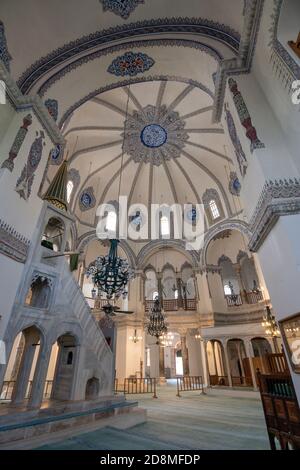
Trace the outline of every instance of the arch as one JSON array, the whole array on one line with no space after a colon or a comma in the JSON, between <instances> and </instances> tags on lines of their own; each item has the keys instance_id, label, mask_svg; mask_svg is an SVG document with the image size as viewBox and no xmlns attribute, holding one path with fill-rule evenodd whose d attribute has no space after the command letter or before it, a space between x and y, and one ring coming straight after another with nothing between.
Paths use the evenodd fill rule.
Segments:
<instances>
[{"instance_id":1,"label":"arch","mask_svg":"<svg viewBox=\"0 0 300 470\"><path fill-rule=\"evenodd\" d=\"M4 380L8 382L13 381L13 385L8 388L9 395L7 399L17 405L22 403L26 400L30 399L32 386L36 378L36 371L39 359L44 350L45 344L44 339L44 335L40 329L35 323L21 329L15 334L12 346L6 366Z\"/></svg>"},{"instance_id":2,"label":"arch","mask_svg":"<svg viewBox=\"0 0 300 470\"><path fill-rule=\"evenodd\" d=\"M26 296L25 304L31 307L45 309L49 308L51 292L52 288L52 280L49 278L37 272L32 279L31 283Z\"/></svg>"},{"instance_id":3,"label":"arch","mask_svg":"<svg viewBox=\"0 0 300 470\"><path fill-rule=\"evenodd\" d=\"M249 226L246 222L235 219L230 220L221 222L215 226L211 227L205 235L204 240L204 244L201 253L201 267L205 267L207 263L207 254L208 246L215 236L222 232L226 230L236 230L240 232L246 236L249 241L251 239L252 233Z\"/></svg>"},{"instance_id":4,"label":"arch","mask_svg":"<svg viewBox=\"0 0 300 470\"><path fill-rule=\"evenodd\" d=\"M88 232L78 238L76 249L80 251L84 250L86 249L88 244L93 241L95 240L99 240L96 234L96 230ZM134 252L131 248L126 240L121 239L119 245L124 251L129 261L132 268L137 268L137 258Z\"/></svg>"},{"instance_id":5,"label":"arch","mask_svg":"<svg viewBox=\"0 0 300 470\"><path fill-rule=\"evenodd\" d=\"M184 242L180 240L152 240L142 248L136 258L136 263L139 269L143 269L143 267L147 262L150 256L160 249L168 247L173 248L182 254L187 258L188 258L191 263L192 267L197 267L199 262L198 253L195 251L187 251L186 246Z\"/></svg>"},{"instance_id":6,"label":"arch","mask_svg":"<svg viewBox=\"0 0 300 470\"><path fill-rule=\"evenodd\" d=\"M93 376L87 380L85 392L85 399L88 400L92 400L97 398L99 394L100 388L100 382L98 378Z\"/></svg>"},{"instance_id":7,"label":"arch","mask_svg":"<svg viewBox=\"0 0 300 470\"><path fill-rule=\"evenodd\" d=\"M68 332L58 337L57 342L58 350L56 356L56 361L51 396L52 398L58 400L70 400L72 395L73 383L74 383L78 360L77 338Z\"/></svg>"},{"instance_id":8,"label":"arch","mask_svg":"<svg viewBox=\"0 0 300 470\"><path fill-rule=\"evenodd\" d=\"M75 340L75 344L77 348L78 347L82 345L83 337L83 331L79 323L74 323L73 320L71 324L71 322L62 322L52 328L48 334L48 338L49 344L54 344L60 337L70 335L68 336L72 336Z\"/></svg>"},{"instance_id":9,"label":"arch","mask_svg":"<svg viewBox=\"0 0 300 470\"><path fill-rule=\"evenodd\" d=\"M249 359L247 355L244 341L240 338L233 337L227 340L227 345L228 357L231 376L232 380L232 384L235 386L253 386L253 384Z\"/></svg>"},{"instance_id":10,"label":"arch","mask_svg":"<svg viewBox=\"0 0 300 470\"><path fill-rule=\"evenodd\" d=\"M208 37L224 44L237 55L239 49L240 35L230 27L202 18L163 18L165 19L147 20L136 23L131 23L100 31L94 33L77 39L53 51L44 57L38 60L29 67L22 75L18 81L18 84L23 94L28 94L34 85L41 80L42 75L48 76L54 68L59 66L61 73L53 73L57 80L62 74L66 74L70 68L67 63L71 60L75 67L94 58L103 55L130 47L145 46L154 42L163 41L163 39L156 39L156 41L151 39L133 41L134 37L140 36L146 32L149 36L159 33L168 34L178 34L179 31L185 35L190 33ZM200 48L220 59L223 57L213 47L196 40L190 40L176 39L178 46ZM106 46L92 53L88 52L104 45ZM116 44L118 40L123 40L123 44ZM44 90L40 88L39 92L42 96ZM165 42L171 42L171 39L165 39ZM81 57L81 59L74 59L74 56Z\"/></svg>"},{"instance_id":11,"label":"arch","mask_svg":"<svg viewBox=\"0 0 300 470\"><path fill-rule=\"evenodd\" d=\"M254 356L255 357L260 357L267 354L271 354L272 353L272 349L270 344L268 340L264 337L252 337L251 340Z\"/></svg>"},{"instance_id":12,"label":"arch","mask_svg":"<svg viewBox=\"0 0 300 470\"><path fill-rule=\"evenodd\" d=\"M217 339L211 339L207 341L206 347L206 351L208 366L208 371L210 378L210 385L227 386L229 385L228 378L228 372L225 358L225 354L223 345L221 341Z\"/></svg>"},{"instance_id":13,"label":"arch","mask_svg":"<svg viewBox=\"0 0 300 470\"><path fill-rule=\"evenodd\" d=\"M54 215L56 216L50 216L45 224L43 229L42 236L41 244L45 247L54 251L60 251L62 248L62 244L64 240L64 236L66 228L65 221L61 217Z\"/></svg>"}]
</instances>

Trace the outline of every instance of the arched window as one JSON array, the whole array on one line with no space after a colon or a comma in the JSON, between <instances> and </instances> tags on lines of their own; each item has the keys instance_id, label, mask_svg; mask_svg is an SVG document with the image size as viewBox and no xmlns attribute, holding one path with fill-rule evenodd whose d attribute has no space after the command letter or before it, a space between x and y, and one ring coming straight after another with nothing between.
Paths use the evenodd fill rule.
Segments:
<instances>
[{"instance_id":1,"label":"arched window","mask_svg":"<svg viewBox=\"0 0 300 470\"><path fill-rule=\"evenodd\" d=\"M202 200L204 206L205 212L207 219L209 225L212 225L224 218L225 216L220 197L217 190L213 188L208 188L203 195Z\"/></svg>"},{"instance_id":2,"label":"arched window","mask_svg":"<svg viewBox=\"0 0 300 470\"><path fill-rule=\"evenodd\" d=\"M224 291L225 295L230 295L232 294L230 286L227 284L225 285L224 286Z\"/></svg>"},{"instance_id":3,"label":"arched window","mask_svg":"<svg viewBox=\"0 0 300 470\"><path fill-rule=\"evenodd\" d=\"M179 296L178 291L178 290L177 288L174 292L174 299L177 300L178 298L178 294Z\"/></svg>"},{"instance_id":4,"label":"arched window","mask_svg":"<svg viewBox=\"0 0 300 470\"><path fill-rule=\"evenodd\" d=\"M67 365L72 365L73 363L73 353L71 350L69 353L68 351L67 360Z\"/></svg>"},{"instance_id":5,"label":"arched window","mask_svg":"<svg viewBox=\"0 0 300 470\"><path fill-rule=\"evenodd\" d=\"M60 251L62 246L63 238L65 229L64 224L61 220L54 217L51 217L47 223L47 224L42 235L41 245L45 247L54 251Z\"/></svg>"},{"instance_id":6,"label":"arched window","mask_svg":"<svg viewBox=\"0 0 300 470\"><path fill-rule=\"evenodd\" d=\"M67 184L67 202L70 203L72 192L74 188L74 184L70 179Z\"/></svg>"},{"instance_id":7,"label":"arched window","mask_svg":"<svg viewBox=\"0 0 300 470\"><path fill-rule=\"evenodd\" d=\"M209 203L209 207L211 212L212 219L214 220L219 218L220 217L220 213L216 202L213 198Z\"/></svg>"},{"instance_id":8,"label":"arched window","mask_svg":"<svg viewBox=\"0 0 300 470\"><path fill-rule=\"evenodd\" d=\"M159 295L158 291L154 291L152 295L153 300L155 300Z\"/></svg>"},{"instance_id":9,"label":"arched window","mask_svg":"<svg viewBox=\"0 0 300 470\"><path fill-rule=\"evenodd\" d=\"M111 211L109 212L108 212L106 224L106 230L109 231L115 232L116 231L117 223L117 217L116 212L112 211Z\"/></svg>"},{"instance_id":10,"label":"arched window","mask_svg":"<svg viewBox=\"0 0 300 470\"><path fill-rule=\"evenodd\" d=\"M162 216L161 219L161 232L162 236L169 236L170 234L170 226L168 217L164 216Z\"/></svg>"}]
</instances>

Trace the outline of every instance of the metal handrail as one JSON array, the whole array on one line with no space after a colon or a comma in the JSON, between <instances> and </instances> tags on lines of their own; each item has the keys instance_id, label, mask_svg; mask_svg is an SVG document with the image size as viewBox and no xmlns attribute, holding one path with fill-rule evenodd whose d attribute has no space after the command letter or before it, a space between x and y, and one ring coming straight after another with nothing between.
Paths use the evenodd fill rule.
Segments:
<instances>
[{"instance_id":1,"label":"metal handrail","mask_svg":"<svg viewBox=\"0 0 300 470\"><path fill-rule=\"evenodd\" d=\"M202 376L185 376L183 377L177 377L177 395L175 396L181 397L180 392L193 391L199 390L204 394L205 394L204 390L204 386Z\"/></svg>"},{"instance_id":2,"label":"metal handrail","mask_svg":"<svg viewBox=\"0 0 300 470\"><path fill-rule=\"evenodd\" d=\"M156 378L139 378L132 377L128 378L125 378L124 383L124 394L153 394L153 398L157 398L157 387Z\"/></svg>"}]
</instances>

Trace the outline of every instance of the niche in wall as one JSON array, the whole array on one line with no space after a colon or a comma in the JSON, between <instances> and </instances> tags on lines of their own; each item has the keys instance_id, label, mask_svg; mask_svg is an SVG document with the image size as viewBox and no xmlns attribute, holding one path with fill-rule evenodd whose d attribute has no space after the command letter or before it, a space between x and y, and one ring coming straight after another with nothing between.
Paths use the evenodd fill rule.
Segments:
<instances>
[{"instance_id":1,"label":"niche in wall","mask_svg":"<svg viewBox=\"0 0 300 470\"><path fill-rule=\"evenodd\" d=\"M36 275L32 281L26 297L25 304L32 307L37 308L43 308L45 309L49 307L52 283L50 279L41 275Z\"/></svg>"},{"instance_id":2,"label":"niche in wall","mask_svg":"<svg viewBox=\"0 0 300 470\"><path fill-rule=\"evenodd\" d=\"M55 217L51 217L48 221L43 232L42 236L41 245L49 249L57 252L61 251L65 228L64 223L60 219Z\"/></svg>"}]
</instances>

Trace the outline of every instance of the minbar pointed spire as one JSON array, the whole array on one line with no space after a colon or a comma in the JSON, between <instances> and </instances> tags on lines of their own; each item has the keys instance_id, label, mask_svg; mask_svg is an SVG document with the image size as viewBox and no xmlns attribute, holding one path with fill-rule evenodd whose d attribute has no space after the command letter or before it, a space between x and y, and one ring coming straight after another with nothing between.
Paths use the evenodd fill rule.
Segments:
<instances>
[{"instance_id":1,"label":"minbar pointed spire","mask_svg":"<svg viewBox=\"0 0 300 470\"><path fill-rule=\"evenodd\" d=\"M54 178L50 184L43 198L43 199L48 201L55 206L62 210L67 211L68 207L67 198L67 164L66 159L60 167L57 172Z\"/></svg>"}]
</instances>

